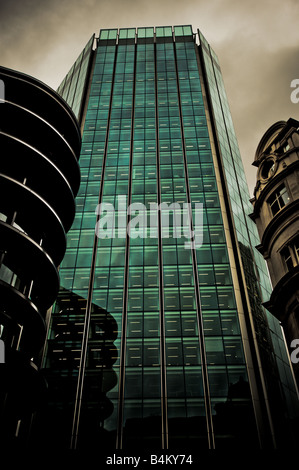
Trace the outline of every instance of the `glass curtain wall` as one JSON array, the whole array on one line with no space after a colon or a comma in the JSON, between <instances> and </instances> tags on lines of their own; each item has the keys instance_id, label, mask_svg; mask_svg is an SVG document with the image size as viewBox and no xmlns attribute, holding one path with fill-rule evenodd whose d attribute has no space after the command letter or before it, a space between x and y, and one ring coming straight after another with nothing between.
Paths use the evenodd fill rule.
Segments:
<instances>
[{"instance_id":1,"label":"glass curtain wall","mask_svg":"<svg viewBox=\"0 0 299 470\"><path fill-rule=\"evenodd\" d=\"M90 39L85 47L62 82L58 87L57 91L62 97L69 105L72 109L78 120L80 117L80 113L82 108L83 100L82 100L88 72L89 65L95 39L95 34Z\"/></svg>"},{"instance_id":2,"label":"glass curtain wall","mask_svg":"<svg viewBox=\"0 0 299 470\"><path fill-rule=\"evenodd\" d=\"M272 288L265 261L255 247L260 243L256 226L249 216L252 211L247 183L231 116L223 80L217 56L201 33L198 32L201 45L202 65L205 71L208 89L210 96L218 143L222 161L236 234L244 271L252 316L265 378L267 385L267 392L272 408L272 415L277 435L282 442L289 443L293 433L292 424L287 433L283 424L285 412L288 417L290 424L295 422L298 411L298 397L281 327L278 320L261 305L270 298ZM287 400L287 407L284 412L282 403Z\"/></svg>"},{"instance_id":3,"label":"glass curtain wall","mask_svg":"<svg viewBox=\"0 0 299 470\"><path fill-rule=\"evenodd\" d=\"M72 448L99 446L117 448L170 448L258 447L258 436L240 326L220 196L208 125L210 110L206 109L200 72L201 57L190 26L112 30L101 30L96 49L84 126L80 161L82 181L77 201L76 220L68 236L68 250L60 269L62 289L51 319L46 366L58 392L64 380L66 393L55 398L59 404L61 427L65 445L68 438ZM175 203L180 207L180 216L184 215L183 204L192 204L191 227L195 228L195 203L203 205L203 242L196 250L184 245L188 239L175 231ZM236 225L243 237L241 241L247 247L245 216L238 197L229 193L233 204L245 225ZM233 163L228 157L225 166L231 187L236 187L235 169L242 164L236 153ZM209 83L214 84L211 59L204 56ZM219 109L215 121L219 127L226 123ZM219 96L212 106L222 105ZM223 143L222 151L227 150L229 143Z\"/></svg>"}]
</instances>

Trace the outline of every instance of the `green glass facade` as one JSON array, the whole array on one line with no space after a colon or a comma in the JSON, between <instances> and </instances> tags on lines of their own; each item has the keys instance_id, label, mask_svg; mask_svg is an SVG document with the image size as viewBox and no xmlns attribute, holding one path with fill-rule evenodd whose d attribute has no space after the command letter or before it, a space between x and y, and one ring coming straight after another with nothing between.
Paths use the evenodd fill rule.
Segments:
<instances>
[{"instance_id":1,"label":"green glass facade","mask_svg":"<svg viewBox=\"0 0 299 470\"><path fill-rule=\"evenodd\" d=\"M250 212L248 191L217 58L199 31L194 35L191 26L101 30L94 49L92 39L75 65L58 89L81 118L83 137L80 161L81 185L77 200L76 219L68 235L68 249L60 268L61 292L51 316L45 362L45 369L51 389L49 419L58 428L55 444L62 447L83 448L100 445L116 449L144 448L169 449L192 447L198 449L238 447L251 448L279 446L291 439L298 399L280 326L272 316L264 311L261 303L269 297L270 285L264 261L254 249L258 242L255 226L246 215ZM196 202L203 204L203 243L195 249L185 247L186 238L177 238L171 223L166 237L165 209L158 210L136 238L126 228L130 218L126 211L128 205L141 203L148 209L158 204L192 204L193 211L191 224L194 228ZM115 209L116 230L113 237L97 238L98 204L111 204Z\"/></svg>"},{"instance_id":2,"label":"green glass facade","mask_svg":"<svg viewBox=\"0 0 299 470\"><path fill-rule=\"evenodd\" d=\"M58 88L57 91L72 109L76 117L80 121L82 111L82 107L84 103L83 95L88 77L88 73L95 39L95 35L93 35L88 42L83 50Z\"/></svg>"}]
</instances>

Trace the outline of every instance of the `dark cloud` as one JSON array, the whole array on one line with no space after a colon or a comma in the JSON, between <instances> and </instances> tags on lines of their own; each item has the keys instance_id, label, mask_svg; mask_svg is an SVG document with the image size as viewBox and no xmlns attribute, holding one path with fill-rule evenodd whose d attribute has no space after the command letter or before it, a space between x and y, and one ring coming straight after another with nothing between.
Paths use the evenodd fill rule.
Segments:
<instances>
[{"instance_id":1,"label":"dark cloud","mask_svg":"<svg viewBox=\"0 0 299 470\"><path fill-rule=\"evenodd\" d=\"M299 0L253 0L249 1L227 0L113 0L0 0L0 45L0 64L17 69L34 76L56 88L92 34L102 28L168 25L183 24L192 24L195 31L199 27L219 57L237 135L251 193L255 182L255 170L251 165L258 142L268 127L276 121L293 117L299 119L299 104L292 104L290 98L290 83L292 79L299 78L298 48L299 40L299 30L297 24L299 13Z\"/></svg>"},{"instance_id":2,"label":"dark cloud","mask_svg":"<svg viewBox=\"0 0 299 470\"><path fill-rule=\"evenodd\" d=\"M299 104L292 103L290 97L292 89L290 85L292 80L299 77L299 66L298 62L299 52L299 45L294 46L290 44L276 50L268 51L262 48L252 50L249 54L242 55L235 59L224 54L227 59L221 64L235 128L238 139L248 183L252 194L255 183L256 175L256 168L251 166L258 143L267 128L277 121L286 120L291 117L299 120Z\"/></svg>"}]
</instances>

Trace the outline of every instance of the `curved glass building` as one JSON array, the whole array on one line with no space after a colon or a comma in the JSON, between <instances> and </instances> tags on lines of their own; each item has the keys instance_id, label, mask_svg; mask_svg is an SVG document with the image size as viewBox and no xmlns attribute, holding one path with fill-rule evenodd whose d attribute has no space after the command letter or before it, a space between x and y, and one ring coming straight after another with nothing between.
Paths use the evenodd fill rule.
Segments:
<instances>
[{"instance_id":1,"label":"curved glass building","mask_svg":"<svg viewBox=\"0 0 299 470\"><path fill-rule=\"evenodd\" d=\"M34 78L12 70L0 67L0 76L5 92L2 97L0 112L1 119L0 132L1 157L0 164L0 335L5 347L5 363L0 367L1 381L0 389L1 407L1 442L12 442L26 432L33 413L45 398L46 383L39 370L42 350L45 341L49 310L56 298L59 287L58 267L66 251L66 233L73 223L75 211L75 198L80 184L80 171L78 162L81 140L79 127L72 111L56 92Z\"/></svg>"}]
</instances>

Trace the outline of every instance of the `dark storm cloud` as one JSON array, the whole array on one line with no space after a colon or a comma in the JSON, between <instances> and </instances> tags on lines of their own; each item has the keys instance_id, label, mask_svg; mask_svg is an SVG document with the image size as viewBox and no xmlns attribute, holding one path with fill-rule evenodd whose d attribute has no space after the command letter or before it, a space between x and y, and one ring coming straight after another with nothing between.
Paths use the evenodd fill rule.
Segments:
<instances>
[{"instance_id":1,"label":"dark storm cloud","mask_svg":"<svg viewBox=\"0 0 299 470\"><path fill-rule=\"evenodd\" d=\"M179 12L180 0L163 0L161 8L161 1L153 0L149 2L145 0L18 0L6 1L1 0L0 13L1 21L0 38L1 44L0 63L9 67L16 68L33 75L36 70L40 79L56 87L84 46L93 33L97 34L100 28L130 27L162 24L172 24L171 17L165 13L173 10ZM176 22L181 18L178 14ZM60 72L65 65L63 73Z\"/></svg>"},{"instance_id":2,"label":"dark storm cloud","mask_svg":"<svg viewBox=\"0 0 299 470\"><path fill-rule=\"evenodd\" d=\"M255 182L255 170L251 165L258 142L268 127L276 121L293 117L299 119L299 104L292 104L290 98L290 83L292 79L299 78L299 30L297 24L299 13L299 0L254 0L248 1L230 0L39 0L0 0L0 64L17 69L34 76L56 88L92 34L103 28L188 24L193 24L194 31L198 26L219 57L234 123L249 184L251 193Z\"/></svg>"},{"instance_id":3,"label":"dark storm cloud","mask_svg":"<svg viewBox=\"0 0 299 470\"><path fill-rule=\"evenodd\" d=\"M224 45L216 50L221 58L221 65L232 114L247 178L251 194L254 188L256 177L256 169L251 166L259 141L267 128L277 121L286 120L291 117L299 120L299 104L292 103L290 97L292 89L290 85L292 80L299 77L299 42L280 45L279 43L274 47L268 48L269 42L250 43L250 35L248 41L239 39L238 43L229 41Z\"/></svg>"},{"instance_id":4,"label":"dark storm cloud","mask_svg":"<svg viewBox=\"0 0 299 470\"><path fill-rule=\"evenodd\" d=\"M33 0L15 1L13 0L2 5L1 12L1 63L10 66L16 67L16 64L20 64L20 68L27 71L33 67L39 67L39 61L46 61L48 54L52 51L67 38L71 35L74 37L80 37L80 30L84 16L84 10L83 6L93 2L71 2L63 0L42 0L44 1ZM90 37L93 31L90 31Z\"/></svg>"}]
</instances>

